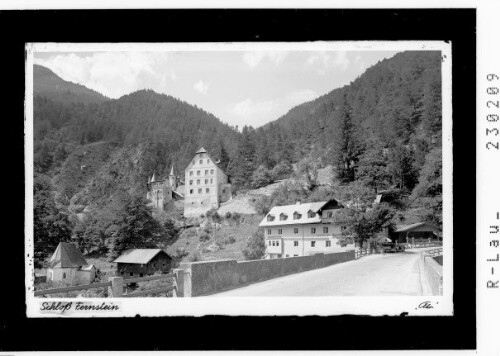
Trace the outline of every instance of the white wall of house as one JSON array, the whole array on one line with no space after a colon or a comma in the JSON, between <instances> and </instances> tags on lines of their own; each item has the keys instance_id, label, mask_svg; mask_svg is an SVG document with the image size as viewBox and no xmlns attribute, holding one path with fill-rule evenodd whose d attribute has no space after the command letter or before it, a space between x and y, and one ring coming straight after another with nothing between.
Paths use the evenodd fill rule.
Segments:
<instances>
[{"instance_id":1,"label":"white wall of house","mask_svg":"<svg viewBox=\"0 0 500 356\"><path fill-rule=\"evenodd\" d=\"M80 270L76 272L75 280L77 284L89 284L93 282L95 278L95 270L84 271Z\"/></svg>"},{"instance_id":2,"label":"white wall of house","mask_svg":"<svg viewBox=\"0 0 500 356\"><path fill-rule=\"evenodd\" d=\"M88 271L77 270L79 268L48 268L47 271L47 281L60 282L64 282L70 284L76 283L77 284L88 284L93 282L95 278L95 269Z\"/></svg>"},{"instance_id":3,"label":"white wall of house","mask_svg":"<svg viewBox=\"0 0 500 356\"><path fill-rule=\"evenodd\" d=\"M226 175L213 161L207 153L197 153L186 169L185 174L184 215L187 217L198 217L210 209L219 207L221 195L219 191L222 185L226 184L228 180Z\"/></svg>"},{"instance_id":4,"label":"white wall of house","mask_svg":"<svg viewBox=\"0 0 500 356\"><path fill-rule=\"evenodd\" d=\"M51 268L47 269L47 281L62 282L66 282L71 283L75 280L76 274L76 268L56 268L50 269Z\"/></svg>"},{"instance_id":5,"label":"white wall of house","mask_svg":"<svg viewBox=\"0 0 500 356\"><path fill-rule=\"evenodd\" d=\"M331 253L337 251L343 250L338 241L342 231L342 225L326 224L308 224L300 225L296 225L276 226L264 228L264 232L266 248L266 258L272 258L279 254L283 257L305 256L317 253Z\"/></svg>"}]
</instances>

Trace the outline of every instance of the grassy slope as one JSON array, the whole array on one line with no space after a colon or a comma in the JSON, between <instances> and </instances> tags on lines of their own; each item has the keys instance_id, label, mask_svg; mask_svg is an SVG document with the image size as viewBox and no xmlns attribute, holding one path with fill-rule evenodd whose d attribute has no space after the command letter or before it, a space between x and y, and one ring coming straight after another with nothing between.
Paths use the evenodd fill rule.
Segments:
<instances>
[{"instance_id":1,"label":"grassy slope","mask_svg":"<svg viewBox=\"0 0 500 356\"><path fill-rule=\"evenodd\" d=\"M199 238L201 228L191 228L181 233L177 240L167 248L167 254L176 255L177 249L181 248L190 253L198 250L202 253L203 260L222 259L228 259L245 260L242 252L246 245L247 238L257 231L261 216L246 215L242 217L239 224L225 220L217 230L212 229L209 235L211 239L202 242ZM214 242L220 242L221 249L213 252L207 251L206 248L216 243ZM234 237L234 243L229 243L230 237ZM182 261L188 261L189 256L185 256Z\"/></svg>"}]
</instances>

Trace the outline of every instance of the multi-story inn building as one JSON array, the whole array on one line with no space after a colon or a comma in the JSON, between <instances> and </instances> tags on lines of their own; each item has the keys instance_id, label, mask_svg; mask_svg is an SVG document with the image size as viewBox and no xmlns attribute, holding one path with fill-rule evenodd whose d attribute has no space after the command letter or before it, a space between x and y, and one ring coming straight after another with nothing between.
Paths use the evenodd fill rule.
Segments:
<instances>
[{"instance_id":1,"label":"multi-story inn building","mask_svg":"<svg viewBox=\"0 0 500 356\"><path fill-rule=\"evenodd\" d=\"M196 153L192 160L185 170L184 217L198 217L205 213L212 208L219 208L220 204L231 199L232 195L231 190L231 184L228 183L228 177L217 164L204 148L200 148Z\"/></svg>"},{"instance_id":2,"label":"multi-story inn building","mask_svg":"<svg viewBox=\"0 0 500 356\"><path fill-rule=\"evenodd\" d=\"M273 207L258 226L264 230L266 249L266 259L312 255L319 253L330 253L335 252L341 249L339 238L342 232L347 227L334 222L334 215L343 207L337 200L333 199L328 201L280 206Z\"/></svg>"}]
</instances>

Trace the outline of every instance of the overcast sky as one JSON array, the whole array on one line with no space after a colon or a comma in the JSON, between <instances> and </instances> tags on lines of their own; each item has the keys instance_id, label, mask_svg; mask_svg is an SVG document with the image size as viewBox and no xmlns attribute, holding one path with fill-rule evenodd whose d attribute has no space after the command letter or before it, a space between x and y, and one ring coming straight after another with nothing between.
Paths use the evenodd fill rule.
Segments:
<instances>
[{"instance_id":1,"label":"overcast sky","mask_svg":"<svg viewBox=\"0 0 500 356\"><path fill-rule=\"evenodd\" d=\"M197 106L213 114L223 121L241 127L245 125L260 126L283 115L294 106L314 99L336 88L348 84L381 59L392 57L396 51L281 51L201 51L149 52L50 52L34 54L34 62L49 68L65 80L81 84L112 98L116 98L141 89L151 89L156 92L170 95Z\"/></svg>"}]
</instances>

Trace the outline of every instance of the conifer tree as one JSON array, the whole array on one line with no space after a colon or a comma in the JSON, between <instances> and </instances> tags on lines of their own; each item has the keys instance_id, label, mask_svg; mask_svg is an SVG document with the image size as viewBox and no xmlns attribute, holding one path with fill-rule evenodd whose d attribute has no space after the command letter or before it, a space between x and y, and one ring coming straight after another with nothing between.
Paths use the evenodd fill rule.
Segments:
<instances>
[{"instance_id":1,"label":"conifer tree","mask_svg":"<svg viewBox=\"0 0 500 356\"><path fill-rule=\"evenodd\" d=\"M135 195L129 197L124 204L122 211L122 217L117 230L112 239L112 245L110 251L110 257L113 259L119 256L125 250L132 248L148 248L155 247L157 240L161 237L162 229L161 224L152 217L152 209L147 204L147 202L142 195Z\"/></svg>"},{"instance_id":2,"label":"conifer tree","mask_svg":"<svg viewBox=\"0 0 500 356\"><path fill-rule=\"evenodd\" d=\"M245 126L242 131L240 141L237 150L228 167L228 170L231 177L231 181L238 186L245 186L249 184L254 169L255 161L254 131L252 127Z\"/></svg>"},{"instance_id":3,"label":"conifer tree","mask_svg":"<svg viewBox=\"0 0 500 356\"><path fill-rule=\"evenodd\" d=\"M220 156L219 167L224 171L226 171L228 167L230 160L229 156L222 142L219 143L220 147Z\"/></svg>"},{"instance_id":4,"label":"conifer tree","mask_svg":"<svg viewBox=\"0 0 500 356\"><path fill-rule=\"evenodd\" d=\"M388 187L390 183L390 175L387 166L387 159L384 155L383 149L381 146L377 147L373 147L373 148L364 152L360 157L357 169L357 180L361 181L365 186L371 188L377 193L379 189Z\"/></svg>"},{"instance_id":5,"label":"conifer tree","mask_svg":"<svg viewBox=\"0 0 500 356\"><path fill-rule=\"evenodd\" d=\"M340 181L346 183L351 182L355 180L355 167L361 152L360 145L356 133L356 129L353 122L352 113L352 109L347 99L347 96L344 94L342 107L340 108L338 129L334 143L334 155L335 153L334 162L336 166L337 176Z\"/></svg>"},{"instance_id":6,"label":"conifer tree","mask_svg":"<svg viewBox=\"0 0 500 356\"><path fill-rule=\"evenodd\" d=\"M50 180L47 176L40 175L36 175L34 181L33 211L34 235L35 266L40 267L44 260L54 252L59 242L69 241L71 237L71 225L66 215L62 213L56 208Z\"/></svg>"}]
</instances>

